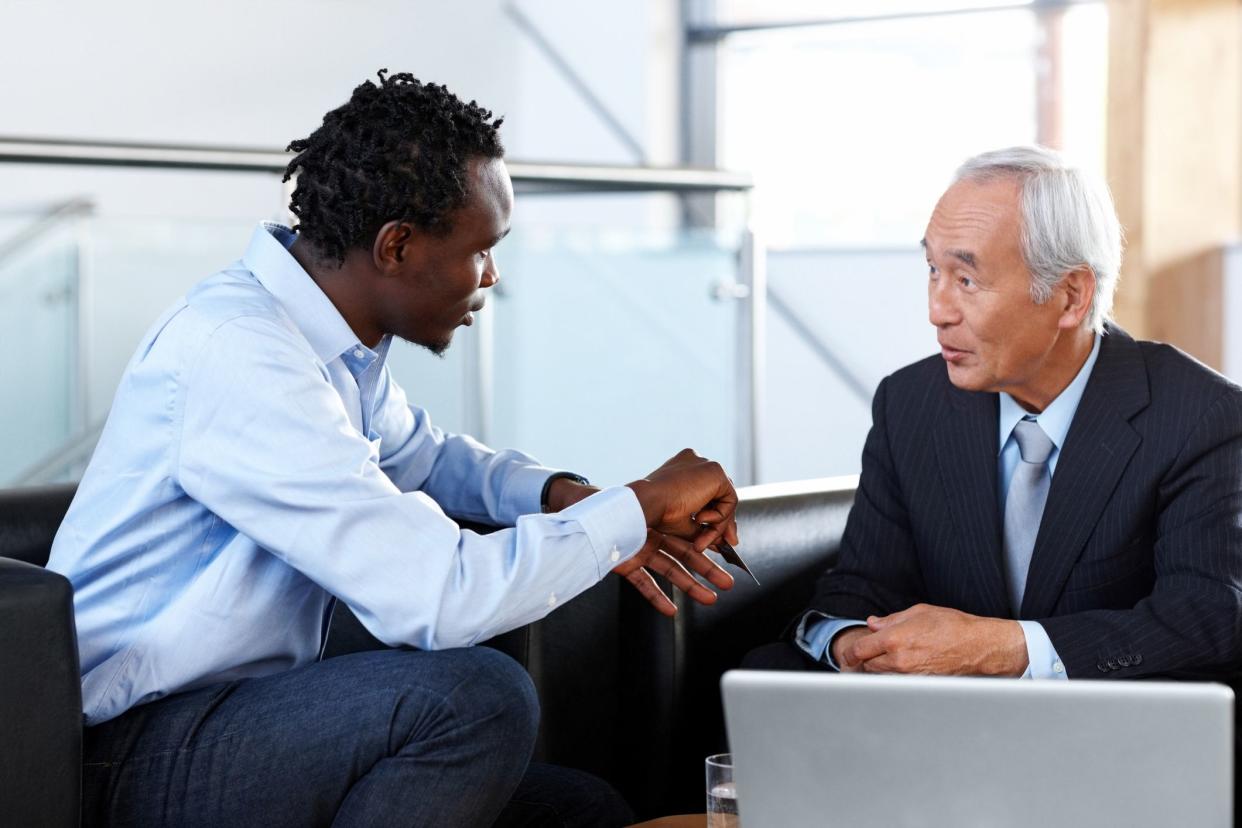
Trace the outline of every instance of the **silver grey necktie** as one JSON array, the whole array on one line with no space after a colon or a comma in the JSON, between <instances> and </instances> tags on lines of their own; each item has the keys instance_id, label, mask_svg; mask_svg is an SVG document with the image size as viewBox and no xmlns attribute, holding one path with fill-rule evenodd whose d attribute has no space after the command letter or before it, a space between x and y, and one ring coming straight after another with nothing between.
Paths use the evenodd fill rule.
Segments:
<instances>
[{"instance_id":1,"label":"silver grey necktie","mask_svg":"<svg viewBox=\"0 0 1242 828\"><path fill-rule=\"evenodd\" d=\"M1020 450L1021 460L1011 479L1004 509L1004 552L1007 585L1012 607L1016 613L1020 611L1028 572L1033 551L1050 485L1050 474L1047 461L1054 447L1053 442L1036 422L1024 419L1016 425L1013 433Z\"/></svg>"}]
</instances>

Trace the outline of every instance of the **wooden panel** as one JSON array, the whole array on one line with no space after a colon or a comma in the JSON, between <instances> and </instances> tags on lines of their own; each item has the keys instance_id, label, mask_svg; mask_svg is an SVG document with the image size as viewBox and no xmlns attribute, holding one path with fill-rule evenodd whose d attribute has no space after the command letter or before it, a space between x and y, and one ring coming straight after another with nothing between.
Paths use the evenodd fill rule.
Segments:
<instances>
[{"instance_id":1,"label":"wooden panel","mask_svg":"<svg viewBox=\"0 0 1242 828\"><path fill-rule=\"evenodd\" d=\"M1137 336L1160 338L1182 347L1214 367L1220 367L1222 341L1220 247L1236 238L1242 228L1242 42L1242 0L1110 0L1110 31L1108 153L1109 179L1127 238L1127 252L1116 304L1116 319Z\"/></svg>"}]
</instances>

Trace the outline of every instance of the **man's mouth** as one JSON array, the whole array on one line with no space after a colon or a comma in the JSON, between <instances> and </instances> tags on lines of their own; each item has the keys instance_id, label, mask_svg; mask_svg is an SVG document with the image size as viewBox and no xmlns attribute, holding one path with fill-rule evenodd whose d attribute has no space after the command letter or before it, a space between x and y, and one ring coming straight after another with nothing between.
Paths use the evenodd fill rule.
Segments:
<instances>
[{"instance_id":1,"label":"man's mouth","mask_svg":"<svg viewBox=\"0 0 1242 828\"><path fill-rule=\"evenodd\" d=\"M954 348L945 344L941 343L941 351L943 359L947 362L952 363L959 362L967 357L970 352L963 350Z\"/></svg>"},{"instance_id":2,"label":"man's mouth","mask_svg":"<svg viewBox=\"0 0 1242 828\"><path fill-rule=\"evenodd\" d=\"M484 302L481 301L475 305L472 305L463 318L462 324L466 326L471 326L473 323L475 314L482 310L484 306Z\"/></svg>"}]
</instances>

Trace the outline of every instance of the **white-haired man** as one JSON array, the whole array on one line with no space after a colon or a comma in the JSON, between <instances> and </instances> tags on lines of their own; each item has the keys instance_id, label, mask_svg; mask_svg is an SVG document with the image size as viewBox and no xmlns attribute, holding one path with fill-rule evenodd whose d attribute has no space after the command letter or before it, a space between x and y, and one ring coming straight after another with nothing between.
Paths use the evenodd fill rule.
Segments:
<instances>
[{"instance_id":1,"label":"white-haired man","mask_svg":"<svg viewBox=\"0 0 1242 828\"><path fill-rule=\"evenodd\" d=\"M930 322L935 326L942 352L886 377L876 391L858 493L843 536L838 565L821 577L810 606L791 629L791 642L764 647L748 656L748 667L821 667L868 672L987 675L1062 679L1170 677L1235 681L1242 663L1242 389L1168 345L1136 341L1108 321L1121 257L1121 233L1106 185L1042 148L1012 148L968 160L936 206L925 232Z\"/></svg>"}]
</instances>

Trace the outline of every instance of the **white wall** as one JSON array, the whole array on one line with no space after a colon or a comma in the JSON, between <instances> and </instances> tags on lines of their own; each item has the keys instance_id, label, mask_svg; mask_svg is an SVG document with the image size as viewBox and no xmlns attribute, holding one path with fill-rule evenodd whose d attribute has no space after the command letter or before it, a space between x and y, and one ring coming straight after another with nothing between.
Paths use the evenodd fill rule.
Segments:
<instances>
[{"instance_id":1,"label":"white wall","mask_svg":"<svg viewBox=\"0 0 1242 828\"><path fill-rule=\"evenodd\" d=\"M136 0L4 0L0 14L0 135L253 146L276 149L316 128L323 113L345 101L353 87L383 67L440 83L506 117L503 134L511 158L633 163L633 159L506 13L503 0L297 0L220 0L207 4L153 3ZM665 0L630 3L576 3L569 0L518 0L517 7L543 32L596 94L659 161L670 161L677 111L651 112L648 101L665 100L677 49ZM0 164L0 211L85 194L94 195L105 214L201 216L275 215L280 211L280 190L267 176L113 172L68 168L20 168Z\"/></svg>"},{"instance_id":2,"label":"white wall","mask_svg":"<svg viewBox=\"0 0 1242 828\"><path fill-rule=\"evenodd\" d=\"M679 23L675 3L659 0L629 3L576 3L571 0L259 0L221 0L208 4L153 3L134 0L0 0L0 136L244 146L277 149L317 128L324 113L347 100L352 88L384 67L439 83L505 117L502 133L510 159L631 164L637 160L515 21L510 4L534 24L596 96L641 144L649 163L672 163L677 142L676 78ZM86 332L88 423L105 415L124 364L147 324L190 285L241 255L255 220L284 217L283 192L276 176L0 164L0 244L41 208L70 198L89 197L100 215L83 237L91 287L84 298L93 322ZM513 217L517 226L666 226L674 211L669 198L597 197L544 199L521 197ZM463 360L458 352L442 363L405 348L393 366L445 427L460 428ZM8 385L0 391L0 423L21 404ZM0 330L0 345L13 351L27 334L10 327ZM0 286L26 278L15 264L0 263Z\"/></svg>"}]
</instances>

